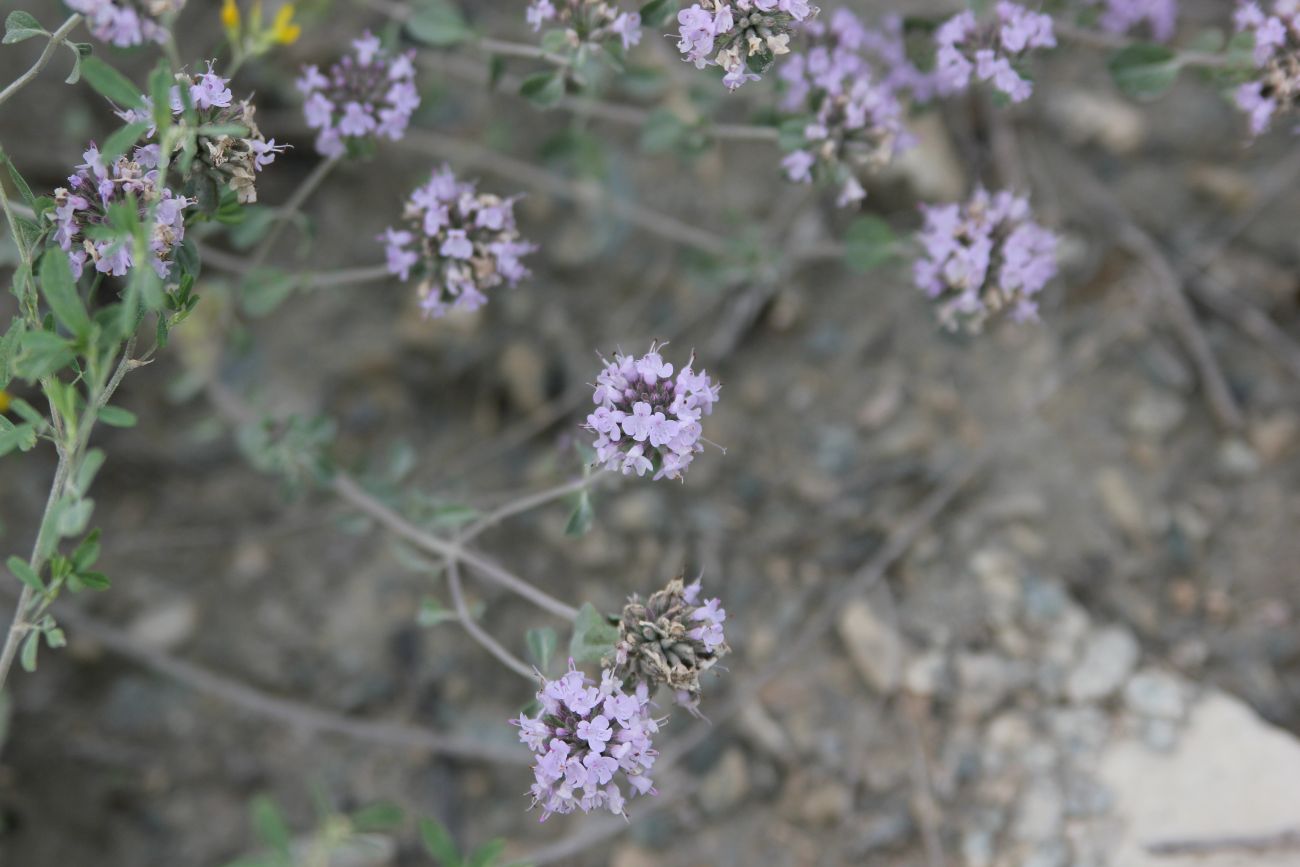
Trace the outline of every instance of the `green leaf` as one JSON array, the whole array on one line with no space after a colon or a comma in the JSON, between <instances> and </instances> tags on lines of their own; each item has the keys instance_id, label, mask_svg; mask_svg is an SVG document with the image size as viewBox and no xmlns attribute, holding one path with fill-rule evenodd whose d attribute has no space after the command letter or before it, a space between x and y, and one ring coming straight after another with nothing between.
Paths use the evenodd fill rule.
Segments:
<instances>
[{"instance_id":1,"label":"green leaf","mask_svg":"<svg viewBox=\"0 0 1300 867\"><path fill-rule=\"evenodd\" d=\"M79 573L76 577L85 588L98 591L108 590L111 586L110 581L103 573L97 572L86 572Z\"/></svg>"},{"instance_id":2,"label":"green leaf","mask_svg":"<svg viewBox=\"0 0 1300 867\"><path fill-rule=\"evenodd\" d=\"M897 250L897 241L892 229L882 218L872 215L864 215L854 220L846 231L844 242L844 259L846 266L855 271L864 272L872 270L893 259Z\"/></svg>"},{"instance_id":3,"label":"green leaf","mask_svg":"<svg viewBox=\"0 0 1300 867\"><path fill-rule=\"evenodd\" d=\"M0 44L12 44L21 42L34 37L50 35L30 13L19 10L10 13L5 20L5 34Z\"/></svg>"},{"instance_id":4,"label":"green leaf","mask_svg":"<svg viewBox=\"0 0 1300 867\"><path fill-rule=\"evenodd\" d=\"M57 528L58 537L64 537L80 535L85 529L93 513L94 503L93 499L79 499L69 505L58 515Z\"/></svg>"},{"instance_id":5,"label":"green leaf","mask_svg":"<svg viewBox=\"0 0 1300 867\"><path fill-rule=\"evenodd\" d=\"M65 647L67 643L65 634L60 628L50 628L43 631L47 645L52 649L56 649Z\"/></svg>"},{"instance_id":6,"label":"green leaf","mask_svg":"<svg viewBox=\"0 0 1300 867\"><path fill-rule=\"evenodd\" d=\"M37 432L35 426L28 424L14 425L0 415L0 458L15 449L26 452L32 449L37 441Z\"/></svg>"},{"instance_id":7,"label":"green leaf","mask_svg":"<svg viewBox=\"0 0 1300 867\"><path fill-rule=\"evenodd\" d=\"M30 630L27 635L21 650L20 661L22 668L30 673L35 671L37 666L37 657L41 632L37 630Z\"/></svg>"},{"instance_id":8,"label":"green leaf","mask_svg":"<svg viewBox=\"0 0 1300 867\"><path fill-rule=\"evenodd\" d=\"M533 75L525 79L520 88L520 94L538 107L543 109L552 107L559 103L565 93L565 86L563 74L559 72L541 72Z\"/></svg>"},{"instance_id":9,"label":"green leaf","mask_svg":"<svg viewBox=\"0 0 1300 867\"><path fill-rule=\"evenodd\" d=\"M461 863L461 855L450 834L441 823L434 819L422 819L419 824L419 828L421 841L426 851L439 862L439 867L458 867Z\"/></svg>"},{"instance_id":10,"label":"green leaf","mask_svg":"<svg viewBox=\"0 0 1300 867\"><path fill-rule=\"evenodd\" d=\"M45 585L37 574L26 561L17 556L10 556L6 562L9 571L23 583L38 592L45 593Z\"/></svg>"},{"instance_id":11,"label":"green leaf","mask_svg":"<svg viewBox=\"0 0 1300 867\"><path fill-rule=\"evenodd\" d=\"M76 356L67 340L52 332L41 330L23 332L19 340L19 350L14 363L14 369L19 376L29 381L35 381L56 371L71 363Z\"/></svg>"},{"instance_id":12,"label":"green leaf","mask_svg":"<svg viewBox=\"0 0 1300 867\"><path fill-rule=\"evenodd\" d=\"M101 150L101 156L106 164L110 164L123 154L145 134L152 125L147 122L142 121L124 125L109 136Z\"/></svg>"},{"instance_id":13,"label":"green leaf","mask_svg":"<svg viewBox=\"0 0 1300 867\"><path fill-rule=\"evenodd\" d=\"M430 627L446 622L458 620L458 615L454 610L446 608L440 601L431 597L425 597L417 614L416 621L419 626Z\"/></svg>"},{"instance_id":14,"label":"green leaf","mask_svg":"<svg viewBox=\"0 0 1300 867\"><path fill-rule=\"evenodd\" d=\"M259 795L253 799L250 805L251 818L257 834L262 841L277 852L287 857L291 840L291 832L277 804L269 796Z\"/></svg>"},{"instance_id":15,"label":"green leaf","mask_svg":"<svg viewBox=\"0 0 1300 867\"><path fill-rule=\"evenodd\" d=\"M138 423L138 418L133 412L117 406L103 406L97 413L98 420L105 424L113 427L126 428L134 427Z\"/></svg>"},{"instance_id":16,"label":"green leaf","mask_svg":"<svg viewBox=\"0 0 1300 867\"><path fill-rule=\"evenodd\" d=\"M80 543L70 556L71 563L76 572L84 572L90 569L98 558L101 549L100 540L101 533L100 529L95 529Z\"/></svg>"},{"instance_id":17,"label":"green leaf","mask_svg":"<svg viewBox=\"0 0 1300 867\"><path fill-rule=\"evenodd\" d=\"M78 493L84 495L89 489L105 460L105 454L103 450L98 448L93 448L86 452L81 464L77 469L73 482L74 490Z\"/></svg>"},{"instance_id":18,"label":"green leaf","mask_svg":"<svg viewBox=\"0 0 1300 867\"><path fill-rule=\"evenodd\" d=\"M642 6L640 10L641 23L644 27L653 28L664 26L671 18L676 9L676 3L672 0L652 0Z\"/></svg>"},{"instance_id":19,"label":"green leaf","mask_svg":"<svg viewBox=\"0 0 1300 867\"><path fill-rule=\"evenodd\" d=\"M400 825L404 818L404 811L398 806L389 802L380 802L364 807L351 815L351 823L356 830L365 833L391 829Z\"/></svg>"},{"instance_id":20,"label":"green leaf","mask_svg":"<svg viewBox=\"0 0 1300 867\"><path fill-rule=\"evenodd\" d=\"M437 47L451 46L469 40L474 35L457 6L449 0L420 0L407 23L407 29L411 36L418 41Z\"/></svg>"},{"instance_id":21,"label":"green leaf","mask_svg":"<svg viewBox=\"0 0 1300 867\"><path fill-rule=\"evenodd\" d=\"M90 332L91 322L71 271L67 256L60 248L49 248L42 257L40 264L40 287L46 301L57 320L79 338L86 336Z\"/></svg>"},{"instance_id":22,"label":"green leaf","mask_svg":"<svg viewBox=\"0 0 1300 867\"><path fill-rule=\"evenodd\" d=\"M241 299L243 308L250 316L259 317L264 316L272 312L290 296L296 287L298 279L295 275L277 269L261 268L245 277Z\"/></svg>"},{"instance_id":23,"label":"green leaf","mask_svg":"<svg viewBox=\"0 0 1300 867\"><path fill-rule=\"evenodd\" d=\"M1155 99L1162 95L1174 84L1181 66L1176 52L1168 47L1151 43L1136 43L1121 49L1108 60L1108 68L1114 81L1121 91L1132 98L1143 101Z\"/></svg>"},{"instance_id":24,"label":"green leaf","mask_svg":"<svg viewBox=\"0 0 1300 867\"><path fill-rule=\"evenodd\" d=\"M598 662L607 654L612 652L619 637L619 630L590 603L584 603L575 619L570 647L570 657L577 662Z\"/></svg>"},{"instance_id":25,"label":"green leaf","mask_svg":"<svg viewBox=\"0 0 1300 867\"><path fill-rule=\"evenodd\" d=\"M550 662L558 645L558 638L555 630L549 627L529 629L526 633L526 645L532 660L538 669L544 673L548 670Z\"/></svg>"},{"instance_id":26,"label":"green leaf","mask_svg":"<svg viewBox=\"0 0 1300 867\"><path fill-rule=\"evenodd\" d=\"M66 41L62 43L74 54L74 64L68 75L64 80L66 84L72 85L78 83L81 78L82 61L92 53L92 46L88 43L80 43Z\"/></svg>"},{"instance_id":27,"label":"green leaf","mask_svg":"<svg viewBox=\"0 0 1300 867\"><path fill-rule=\"evenodd\" d=\"M36 199L31 189L13 162L4 151L0 148L0 161L3 161L10 176L16 188L27 205L34 208L36 204Z\"/></svg>"},{"instance_id":28,"label":"green leaf","mask_svg":"<svg viewBox=\"0 0 1300 867\"><path fill-rule=\"evenodd\" d=\"M494 839L477 849L467 860L467 867L494 867L505 848L506 842L502 839Z\"/></svg>"},{"instance_id":29,"label":"green leaf","mask_svg":"<svg viewBox=\"0 0 1300 867\"><path fill-rule=\"evenodd\" d=\"M144 108L144 101L141 92L129 79L100 59L93 57L88 57L81 62L81 75L91 87L103 96L119 106L126 108Z\"/></svg>"},{"instance_id":30,"label":"green leaf","mask_svg":"<svg viewBox=\"0 0 1300 867\"><path fill-rule=\"evenodd\" d=\"M574 509L569 518L565 528L565 535L573 537L585 535L590 529L594 520L595 511L592 505L591 498L588 491L584 490L579 495Z\"/></svg>"}]
</instances>

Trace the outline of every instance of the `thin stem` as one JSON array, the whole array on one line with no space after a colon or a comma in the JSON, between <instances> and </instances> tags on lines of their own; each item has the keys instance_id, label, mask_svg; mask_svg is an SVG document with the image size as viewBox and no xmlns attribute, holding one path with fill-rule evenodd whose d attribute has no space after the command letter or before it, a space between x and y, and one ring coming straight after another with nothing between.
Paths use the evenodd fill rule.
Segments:
<instances>
[{"instance_id":1,"label":"thin stem","mask_svg":"<svg viewBox=\"0 0 1300 867\"><path fill-rule=\"evenodd\" d=\"M388 279L393 276L385 263L351 268L303 272L295 276L301 289L327 288L346 285L376 282ZM241 276L250 272L250 261L246 257L213 248L200 243L198 247L204 266Z\"/></svg>"},{"instance_id":2,"label":"thin stem","mask_svg":"<svg viewBox=\"0 0 1300 867\"><path fill-rule=\"evenodd\" d=\"M0 92L0 105L2 105L34 79L49 62L51 58L73 29L83 20L81 14L73 14L51 35L45 47L33 65L17 79Z\"/></svg>"},{"instance_id":3,"label":"thin stem","mask_svg":"<svg viewBox=\"0 0 1300 867\"><path fill-rule=\"evenodd\" d=\"M575 620L578 613L577 609L553 597L483 556L456 543L425 532L398 513L368 493L349 475L340 472L333 479L332 488L345 500L415 546L441 557L458 559L496 583L531 601L539 607L566 620Z\"/></svg>"},{"instance_id":4,"label":"thin stem","mask_svg":"<svg viewBox=\"0 0 1300 867\"><path fill-rule=\"evenodd\" d=\"M586 489L598 478L605 474L606 470L598 470L565 483L514 500L485 515L469 525L458 538L458 543L463 545L507 518L525 512Z\"/></svg>"},{"instance_id":5,"label":"thin stem","mask_svg":"<svg viewBox=\"0 0 1300 867\"><path fill-rule=\"evenodd\" d=\"M480 50L492 54L504 56L540 60L565 69L571 64L569 58L546 51L538 46L485 37L481 37L472 44Z\"/></svg>"},{"instance_id":6,"label":"thin stem","mask_svg":"<svg viewBox=\"0 0 1300 867\"><path fill-rule=\"evenodd\" d=\"M336 165L341 161L341 157L329 157L318 163L300 184L283 207L277 210L272 224L266 236L250 258L247 272L253 272L264 263L284 229L292 219L299 212L306 201L325 179Z\"/></svg>"},{"instance_id":7,"label":"thin stem","mask_svg":"<svg viewBox=\"0 0 1300 867\"><path fill-rule=\"evenodd\" d=\"M61 499L70 469L70 457L61 447L59 459L28 564L38 576L44 564L44 550L47 544L46 539L51 522L50 517L56 505ZM4 685L21 641L31 626L27 615L33 599L34 589L25 583L22 588L0 656L0 689Z\"/></svg>"},{"instance_id":8,"label":"thin stem","mask_svg":"<svg viewBox=\"0 0 1300 867\"><path fill-rule=\"evenodd\" d=\"M1123 49L1139 43L1125 36L1087 28L1078 27L1057 21L1053 25L1053 30L1056 35L1065 39L1088 47L1108 49ZM1175 49L1177 53L1177 61L1180 66L1208 68L1220 68L1229 65L1230 59L1224 54L1195 51L1184 51Z\"/></svg>"},{"instance_id":9,"label":"thin stem","mask_svg":"<svg viewBox=\"0 0 1300 867\"><path fill-rule=\"evenodd\" d=\"M465 600L458 562L454 557L447 557L446 562L448 573L448 583L453 602L459 621L469 635L508 668L531 682L536 682L537 676L531 667L516 657L477 624Z\"/></svg>"}]
</instances>

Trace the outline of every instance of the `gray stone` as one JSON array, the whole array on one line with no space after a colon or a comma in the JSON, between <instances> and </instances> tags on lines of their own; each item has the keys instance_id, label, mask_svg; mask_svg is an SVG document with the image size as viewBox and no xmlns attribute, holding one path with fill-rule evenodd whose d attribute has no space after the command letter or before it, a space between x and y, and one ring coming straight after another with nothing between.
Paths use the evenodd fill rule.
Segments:
<instances>
[{"instance_id":1,"label":"gray stone","mask_svg":"<svg viewBox=\"0 0 1300 867\"><path fill-rule=\"evenodd\" d=\"M1244 441L1240 439L1233 438L1226 441L1220 446L1217 456L1217 462L1220 472L1225 476L1232 479L1241 479L1251 477L1257 473L1260 467L1260 459L1256 452Z\"/></svg>"},{"instance_id":2,"label":"gray stone","mask_svg":"<svg viewBox=\"0 0 1300 867\"><path fill-rule=\"evenodd\" d=\"M1126 418L1127 427L1135 433L1161 440L1177 429L1185 417L1187 410L1185 402L1175 395L1162 391L1147 391L1140 395L1129 408Z\"/></svg>"},{"instance_id":3,"label":"gray stone","mask_svg":"<svg viewBox=\"0 0 1300 867\"><path fill-rule=\"evenodd\" d=\"M704 777L697 792L701 809L708 814L715 815L725 812L740 803L745 797L749 789L749 775L747 758L739 748L734 747L727 749L714 767Z\"/></svg>"},{"instance_id":4,"label":"gray stone","mask_svg":"<svg viewBox=\"0 0 1300 867\"><path fill-rule=\"evenodd\" d=\"M1098 473L1096 483L1098 491L1107 514L1115 525L1133 540L1140 540L1146 537L1148 528L1147 517L1147 510L1121 470L1114 467L1106 467Z\"/></svg>"},{"instance_id":5,"label":"gray stone","mask_svg":"<svg viewBox=\"0 0 1300 867\"><path fill-rule=\"evenodd\" d=\"M158 650L172 650L183 644L193 635L198 623L197 605L190 599L180 599L147 609L135 618L128 627L129 634L136 643Z\"/></svg>"},{"instance_id":6,"label":"gray stone","mask_svg":"<svg viewBox=\"0 0 1300 867\"><path fill-rule=\"evenodd\" d=\"M1013 673L1009 662L998 655L986 653L961 653L955 658L958 686L958 715L967 718L980 717L997 708L1013 686Z\"/></svg>"},{"instance_id":7,"label":"gray stone","mask_svg":"<svg viewBox=\"0 0 1300 867\"><path fill-rule=\"evenodd\" d=\"M1146 668L1135 674L1124 687L1124 699L1126 707L1135 714L1167 720L1179 720L1184 716L1187 702L1184 685L1174 676L1156 669Z\"/></svg>"},{"instance_id":8,"label":"gray stone","mask_svg":"<svg viewBox=\"0 0 1300 867\"><path fill-rule=\"evenodd\" d=\"M864 600L854 600L844 607L838 620L838 630L853 663L868 685L886 696L897 690L901 678L904 653L902 640L893 624L881 616Z\"/></svg>"},{"instance_id":9,"label":"gray stone","mask_svg":"<svg viewBox=\"0 0 1300 867\"><path fill-rule=\"evenodd\" d=\"M1133 635L1122 627L1107 627L1093 632L1085 642L1081 658L1067 679L1067 696L1076 703L1103 700L1119 688L1133 669L1139 657L1139 646Z\"/></svg>"}]
</instances>

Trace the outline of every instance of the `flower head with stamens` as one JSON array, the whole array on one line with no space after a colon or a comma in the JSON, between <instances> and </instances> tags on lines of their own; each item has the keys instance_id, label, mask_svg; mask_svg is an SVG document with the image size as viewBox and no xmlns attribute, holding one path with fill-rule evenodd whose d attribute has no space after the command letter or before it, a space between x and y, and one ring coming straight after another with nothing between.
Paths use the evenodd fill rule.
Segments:
<instances>
[{"instance_id":1,"label":"flower head with stamens","mask_svg":"<svg viewBox=\"0 0 1300 867\"><path fill-rule=\"evenodd\" d=\"M389 272L406 281L414 274L419 280L420 305L426 316L439 318L454 309L475 310L487 302L486 291L505 283L512 287L530 274L522 263L522 257L534 251L537 246L521 239L516 227L513 209L516 198L503 199L491 194L477 192L474 184L459 181L447 166L433 173L430 181L414 191L403 209L404 229L388 228L379 238L385 247Z\"/></svg>"},{"instance_id":2,"label":"flower head with stamens","mask_svg":"<svg viewBox=\"0 0 1300 867\"><path fill-rule=\"evenodd\" d=\"M536 698L541 708L533 718L525 714L510 722L519 727L519 738L536 754L532 792L533 806L540 806L542 822L552 814L605 809L624 816L626 799L621 783L627 782L626 796L656 794L648 774L658 755L651 742L661 723L650 715L649 689L642 683L629 693L610 671L603 672L599 686L570 663L569 671L555 680L544 680Z\"/></svg>"},{"instance_id":3,"label":"flower head with stamens","mask_svg":"<svg viewBox=\"0 0 1300 867\"><path fill-rule=\"evenodd\" d=\"M353 54L345 55L324 74L315 66L305 66L295 85L303 96L307 126L318 131L316 142L317 151L328 157L341 157L352 149L369 147L378 137L397 142L404 136L413 113L421 102L415 83L414 50L392 55L382 49L380 39L367 32L353 42Z\"/></svg>"},{"instance_id":4,"label":"flower head with stamens","mask_svg":"<svg viewBox=\"0 0 1300 867\"><path fill-rule=\"evenodd\" d=\"M662 685L672 690L678 704L696 714L702 689L699 677L730 651L723 630L726 614L717 598L701 602L701 579L686 586L680 576L644 601L634 594L623 609L619 623L620 637L613 652L601 664L629 683L645 684L652 692Z\"/></svg>"},{"instance_id":5,"label":"flower head with stamens","mask_svg":"<svg viewBox=\"0 0 1300 867\"><path fill-rule=\"evenodd\" d=\"M1266 14L1257 2L1247 2L1237 8L1234 20L1238 33L1249 33L1253 37L1256 74L1253 79L1238 86L1234 95L1237 106L1248 115L1251 135L1258 136L1267 130L1278 113L1295 113L1300 104L1300 3L1295 0L1275 0L1270 13Z\"/></svg>"},{"instance_id":6,"label":"flower head with stamens","mask_svg":"<svg viewBox=\"0 0 1300 867\"><path fill-rule=\"evenodd\" d=\"M993 19L981 22L971 10L961 12L944 22L935 33L937 71L944 91L951 93L967 89L973 78L989 82L1013 102L1020 102L1031 96L1033 85L1016 70L1014 64L1031 49L1054 47L1056 43L1051 17L1007 0L998 0Z\"/></svg>"},{"instance_id":7,"label":"flower head with stamens","mask_svg":"<svg viewBox=\"0 0 1300 867\"><path fill-rule=\"evenodd\" d=\"M940 321L946 328L978 331L990 316L1006 310L1014 321L1037 320L1036 296L1056 273L1057 236L1032 220L1028 200L1005 191L991 194L981 189L966 203L923 207L925 223L917 238L926 252L915 264L915 283L937 304Z\"/></svg>"},{"instance_id":8,"label":"flower head with stamens","mask_svg":"<svg viewBox=\"0 0 1300 867\"><path fill-rule=\"evenodd\" d=\"M167 31L160 19L178 11L183 7L185 0L66 0L68 8L85 16L88 28L96 39L120 47L131 47L147 43L164 44L167 38Z\"/></svg>"},{"instance_id":9,"label":"flower head with stamens","mask_svg":"<svg viewBox=\"0 0 1300 867\"><path fill-rule=\"evenodd\" d=\"M222 189L233 192L241 204L257 202L256 176L288 147L265 138L255 121L255 109L249 100L234 100L229 80L216 73L209 61L206 72L199 74L178 73L168 96L173 116L183 116L186 100L194 112L200 129L195 156L185 180L185 191L200 203L217 203ZM119 110L116 115L128 123L153 123L154 110L150 96L141 96L142 108ZM146 134L152 137L157 134L152 125Z\"/></svg>"},{"instance_id":10,"label":"flower head with stamens","mask_svg":"<svg viewBox=\"0 0 1300 867\"><path fill-rule=\"evenodd\" d=\"M791 34L818 12L807 0L700 0L678 13L679 35L678 48L684 59L699 67L718 66L725 70L724 82L729 90L735 90L747 81L756 80L771 66L777 56L789 53Z\"/></svg>"},{"instance_id":11,"label":"flower head with stamens","mask_svg":"<svg viewBox=\"0 0 1300 867\"><path fill-rule=\"evenodd\" d=\"M130 237L108 236L110 208L133 204L140 219L148 224L147 261L161 280L170 277L175 250L185 238L184 211L194 204L193 200L178 196L165 186L159 175L159 145L153 144L135 148L131 153L106 163L95 144L91 144L82 156L85 161L68 180L68 186L54 190L54 206L46 213L54 226L54 240L67 255L73 275L79 278L88 264L99 273L124 277L137 263L135 245Z\"/></svg>"},{"instance_id":12,"label":"flower head with stamens","mask_svg":"<svg viewBox=\"0 0 1300 867\"><path fill-rule=\"evenodd\" d=\"M597 408L588 415L585 427L595 434L596 463L604 468L640 476L650 472L654 478L680 478L696 454L702 450L700 418L711 413L720 390L706 373L693 371L694 356L674 377L674 366L663 360L656 344L652 344L648 353L639 358L616 353L597 377L593 398Z\"/></svg>"},{"instance_id":13,"label":"flower head with stamens","mask_svg":"<svg viewBox=\"0 0 1300 867\"><path fill-rule=\"evenodd\" d=\"M624 51L639 43L642 36L640 12L621 10L617 4L608 0L531 0L526 12L526 20L534 31L540 31L544 25L553 25L563 28L564 42L570 48L575 50L586 45L612 44L615 40Z\"/></svg>"},{"instance_id":14,"label":"flower head with stamens","mask_svg":"<svg viewBox=\"0 0 1300 867\"><path fill-rule=\"evenodd\" d=\"M892 85L878 75L873 59L865 52L869 32L857 17L846 10L836 10L828 24L817 21L808 23L809 48L791 55L779 74L786 86L783 108L803 112L806 119L798 145L781 161L787 177L794 182L811 182L815 175L833 179L842 186L838 202L842 206L860 201L866 194L855 172L875 169L887 164L898 149L911 144L903 127L903 108Z\"/></svg>"}]
</instances>

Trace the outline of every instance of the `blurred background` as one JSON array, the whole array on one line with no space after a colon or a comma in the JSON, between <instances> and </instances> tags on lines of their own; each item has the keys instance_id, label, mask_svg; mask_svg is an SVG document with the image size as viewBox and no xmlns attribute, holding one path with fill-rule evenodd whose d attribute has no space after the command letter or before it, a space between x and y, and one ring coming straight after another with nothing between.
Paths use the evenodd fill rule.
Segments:
<instances>
[{"instance_id":1,"label":"blurred background","mask_svg":"<svg viewBox=\"0 0 1300 867\"><path fill-rule=\"evenodd\" d=\"M540 243L531 279L475 314L422 320L411 286L381 279L238 297L230 270L247 258L237 233L208 232L200 306L156 362L128 377L120 396L141 424L97 435L110 457L95 489L110 592L69 599L62 615L71 645L12 678L0 765L0 865L220 865L266 848L271 798L291 835L311 841L368 804L396 803L409 818L324 864L427 865L413 822L434 817L467 850L504 837L505 860L586 865L1299 865L1300 585L1300 287L1296 275L1300 155L1283 132L1247 145L1239 113L1212 87L1188 74L1160 101L1138 106L1115 90L1100 50L1071 45L1035 60L1035 97L1008 112L964 96L916 114L917 148L871 183L865 208L905 232L919 225L918 202L961 199L977 185L1028 191L1041 221L1062 233L1061 275L1045 293L1042 325L993 327L977 338L943 333L903 263L861 273L845 268L835 245L853 216L833 207L834 192L785 183L772 141L663 142L653 123L605 110L610 103L742 123L772 107L774 75L727 100L719 82L679 61L672 39L647 32L634 73L600 96L542 113L515 94L532 61L512 58L494 89L483 53L420 47L421 104L411 136L335 171L273 254L277 266L323 272L383 263L376 235L399 218L402 200L444 162L491 193L516 194L521 234ZM685 482L601 481L591 531L571 539L563 502L521 516L479 537L480 549L554 595L610 611L685 570L723 600L732 655L705 690L706 724L677 712L663 732L659 798L633 801L629 819L527 814L528 761L509 724L530 690L437 612L450 603L441 572L327 491L287 486L251 465L196 371L215 369L222 388L253 406L334 420L333 458L373 484L417 498L433 523L580 476L584 418L600 352L640 351L655 338L697 358L724 386L704 435L725 448L700 455ZM303 38L241 68L235 95L255 94L262 131L294 146L261 176L262 204L281 204L317 162L292 83L302 63L330 64L363 29L399 40L401 3L302 3ZM55 188L117 121L89 87L63 85L61 57L0 113L0 140L38 192ZM55 461L40 449L0 460L0 548L7 555L29 547ZM564 624L469 574L482 626L522 656L526 628ZM190 0L177 34L184 59L219 56L218 2ZM482 33L530 43L522 2L461 4ZM1184 2L1179 39L1231 25L1229 3ZM0 50L0 81L11 81L40 53L37 40ZM101 49L120 70L143 82L154 54ZM844 2L869 20L931 6ZM1205 388L1206 356L1228 385L1227 406ZM67 13L50 1L23 0L47 27Z\"/></svg>"}]
</instances>

